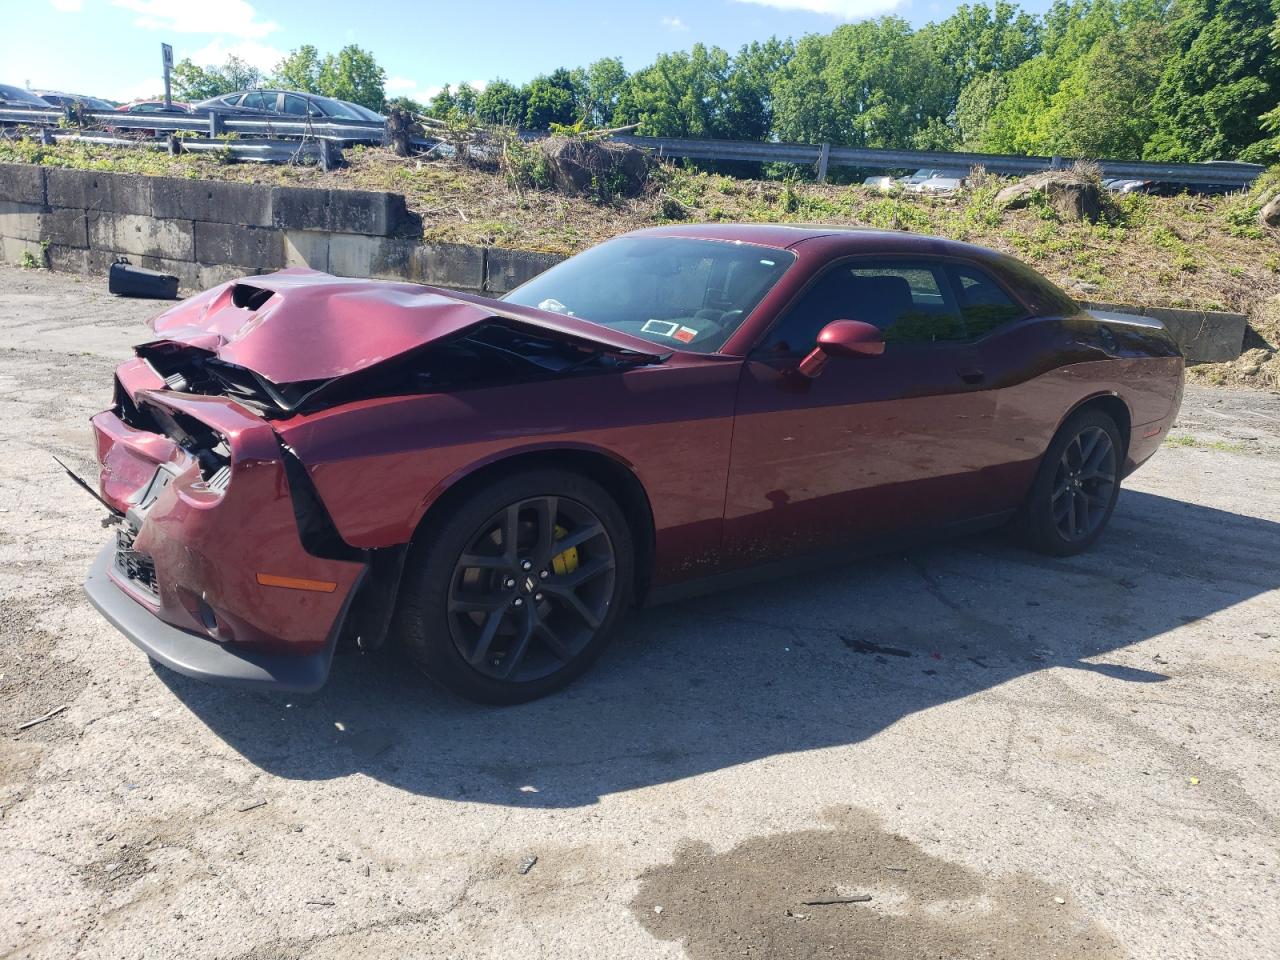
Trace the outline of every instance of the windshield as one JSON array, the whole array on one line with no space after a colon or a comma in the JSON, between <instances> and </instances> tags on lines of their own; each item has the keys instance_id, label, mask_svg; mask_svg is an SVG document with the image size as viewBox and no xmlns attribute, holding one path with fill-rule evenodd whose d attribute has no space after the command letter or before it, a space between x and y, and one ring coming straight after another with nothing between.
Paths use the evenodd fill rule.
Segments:
<instances>
[{"instance_id":1,"label":"windshield","mask_svg":"<svg viewBox=\"0 0 1280 960\"><path fill-rule=\"evenodd\" d=\"M708 354L719 349L796 259L790 251L733 241L651 237L623 237L593 248L542 273L503 298L509 302L578 317L666 346Z\"/></svg>"},{"instance_id":2,"label":"windshield","mask_svg":"<svg viewBox=\"0 0 1280 960\"><path fill-rule=\"evenodd\" d=\"M310 101L319 108L327 117L338 119L358 120L365 119L344 102L324 97L312 96Z\"/></svg>"}]
</instances>

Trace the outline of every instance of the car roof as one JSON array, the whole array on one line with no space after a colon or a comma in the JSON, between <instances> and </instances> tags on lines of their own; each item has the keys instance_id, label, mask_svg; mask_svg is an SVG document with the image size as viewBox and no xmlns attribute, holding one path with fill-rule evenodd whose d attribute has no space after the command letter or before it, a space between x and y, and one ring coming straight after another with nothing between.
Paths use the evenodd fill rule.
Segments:
<instances>
[{"instance_id":1,"label":"car roof","mask_svg":"<svg viewBox=\"0 0 1280 960\"><path fill-rule=\"evenodd\" d=\"M820 240L822 248L842 255L861 253L911 253L958 256L968 259L985 259L997 255L995 251L976 245L923 234L871 228L827 225L731 224L680 224L637 230L625 235L717 240L749 243L785 249Z\"/></svg>"}]
</instances>

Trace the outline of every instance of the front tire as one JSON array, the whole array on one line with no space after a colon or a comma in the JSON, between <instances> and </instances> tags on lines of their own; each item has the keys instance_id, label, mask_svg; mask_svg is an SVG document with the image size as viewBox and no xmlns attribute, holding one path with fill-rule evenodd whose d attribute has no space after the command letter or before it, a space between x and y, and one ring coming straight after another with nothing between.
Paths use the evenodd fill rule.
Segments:
<instances>
[{"instance_id":1,"label":"front tire","mask_svg":"<svg viewBox=\"0 0 1280 960\"><path fill-rule=\"evenodd\" d=\"M397 622L400 645L423 671L463 698L490 704L514 704L536 699L559 689L583 672L603 651L622 611L629 603L634 574L633 540L620 507L596 482L573 472L544 469L514 473L478 490L421 530L412 547L405 571Z\"/></svg>"},{"instance_id":2,"label":"front tire","mask_svg":"<svg viewBox=\"0 0 1280 960\"><path fill-rule=\"evenodd\" d=\"M1120 469L1123 457L1122 439L1115 421L1103 411L1085 409L1070 417L1050 444L1017 521L1023 540L1034 550L1056 556L1070 556L1086 550L1101 536L1113 512L1120 489Z\"/></svg>"}]
</instances>

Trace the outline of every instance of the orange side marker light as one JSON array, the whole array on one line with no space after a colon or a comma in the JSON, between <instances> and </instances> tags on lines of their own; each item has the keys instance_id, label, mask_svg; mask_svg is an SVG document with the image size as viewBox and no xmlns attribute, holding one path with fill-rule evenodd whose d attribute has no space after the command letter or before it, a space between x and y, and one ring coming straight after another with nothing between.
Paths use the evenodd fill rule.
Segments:
<instances>
[{"instance_id":1,"label":"orange side marker light","mask_svg":"<svg viewBox=\"0 0 1280 960\"><path fill-rule=\"evenodd\" d=\"M262 573L258 573L255 578L260 585L315 592L328 593L334 592L337 586L337 582L324 581L290 577Z\"/></svg>"}]
</instances>

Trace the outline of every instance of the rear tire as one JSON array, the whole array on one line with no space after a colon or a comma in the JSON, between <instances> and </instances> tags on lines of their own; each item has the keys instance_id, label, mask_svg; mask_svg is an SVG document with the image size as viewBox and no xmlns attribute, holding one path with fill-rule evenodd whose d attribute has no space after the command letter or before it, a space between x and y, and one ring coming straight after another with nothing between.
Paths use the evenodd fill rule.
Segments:
<instances>
[{"instance_id":1,"label":"rear tire","mask_svg":"<svg viewBox=\"0 0 1280 960\"><path fill-rule=\"evenodd\" d=\"M1022 540L1033 549L1053 556L1070 556L1086 550L1101 536L1111 517L1120 489L1120 472L1124 448L1119 430L1114 420L1100 410L1087 409L1074 414L1060 429L1048 447L1030 491L1015 521Z\"/></svg>"},{"instance_id":2,"label":"rear tire","mask_svg":"<svg viewBox=\"0 0 1280 960\"><path fill-rule=\"evenodd\" d=\"M598 484L574 472L539 468L512 474L478 489L418 532L407 561L396 622L399 644L419 668L459 696L486 704L516 704L545 696L575 679L602 653L630 597L634 574L632 537L620 507Z\"/></svg>"}]
</instances>

